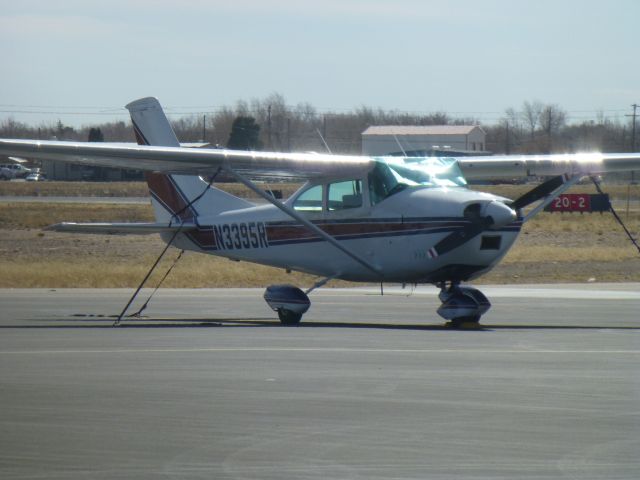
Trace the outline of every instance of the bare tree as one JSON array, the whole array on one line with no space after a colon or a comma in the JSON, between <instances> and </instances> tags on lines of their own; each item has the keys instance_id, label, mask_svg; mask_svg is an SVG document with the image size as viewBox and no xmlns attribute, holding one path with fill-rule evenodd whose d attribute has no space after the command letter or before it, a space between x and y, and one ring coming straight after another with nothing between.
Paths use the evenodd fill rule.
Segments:
<instances>
[{"instance_id":1,"label":"bare tree","mask_svg":"<svg viewBox=\"0 0 640 480\"><path fill-rule=\"evenodd\" d=\"M532 141L535 139L535 133L538 126L541 118L541 114L544 110L544 106L542 102L537 100L530 102L526 101L524 102L521 114L523 120L530 133L530 137Z\"/></svg>"},{"instance_id":2,"label":"bare tree","mask_svg":"<svg viewBox=\"0 0 640 480\"><path fill-rule=\"evenodd\" d=\"M282 94L274 93L264 98L238 102L234 105L172 120L172 124L180 142L198 142L202 136L202 114L207 114L207 140L214 145L225 145L229 138L233 121L239 116L254 117L260 126L260 140L265 147L275 150L310 151L327 151L318 131L322 134L333 153L361 153L361 133L370 125L389 125L480 124L474 118L452 118L446 112L416 113L362 106L347 112L318 112L310 103L288 105ZM487 134L486 143L488 149L497 153L531 153L535 152L600 150L605 151L626 151L630 140L630 126L625 122L607 118L604 111L599 111L594 120L568 123L567 114L559 105L527 100L520 109L509 108L496 125L482 125ZM86 139L91 128L100 128L107 142L135 142L130 123L122 121L72 128L58 122L33 126L8 118L0 121L0 138L29 138L50 139L54 136L63 139L82 141Z\"/></svg>"},{"instance_id":3,"label":"bare tree","mask_svg":"<svg viewBox=\"0 0 640 480\"><path fill-rule=\"evenodd\" d=\"M557 105L547 104L544 107L540 114L539 120L541 128L546 134L547 139L546 151L551 153L552 147L553 136L558 133L561 128L566 124L566 112Z\"/></svg>"},{"instance_id":4,"label":"bare tree","mask_svg":"<svg viewBox=\"0 0 640 480\"><path fill-rule=\"evenodd\" d=\"M549 134L556 132L566 124L566 112L557 105L547 104L544 107L540 114L539 121L541 129Z\"/></svg>"}]
</instances>

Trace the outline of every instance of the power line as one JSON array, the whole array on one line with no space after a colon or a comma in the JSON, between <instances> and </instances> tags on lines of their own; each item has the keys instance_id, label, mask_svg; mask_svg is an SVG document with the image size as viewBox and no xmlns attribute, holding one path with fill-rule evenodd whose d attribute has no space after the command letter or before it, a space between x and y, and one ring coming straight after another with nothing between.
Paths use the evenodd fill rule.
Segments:
<instances>
[{"instance_id":1,"label":"power line","mask_svg":"<svg viewBox=\"0 0 640 480\"><path fill-rule=\"evenodd\" d=\"M65 113L61 110L98 110L93 114L108 114L126 112L125 108L116 106L44 105L0 104L0 112L31 113L49 113L54 114ZM448 111L439 109L431 110L406 110L390 108L365 107L375 113L417 115L425 115L439 113L447 115L504 115L503 111ZM236 109L236 106L222 105L194 105L190 106L172 105L167 105L163 108L168 112L179 114L192 114L215 113ZM352 108L324 108L320 109L312 108L315 114L328 114L342 112L348 113L357 112L360 108L354 107ZM566 110L566 114L583 113L591 113L598 114L607 112L616 113L623 113L626 109L589 109L585 110ZM283 105L284 109L291 112L307 112L307 106L291 105ZM245 109L251 112L266 111L266 108L249 107ZM83 114L88 112L79 111L68 113ZM39 109L35 112L31 109Z\"/></svg>"},{"instance_id":2,"label":"power line","mask_svg":"<svg viewBox=\"0 0 640 480\"><path fill-rule=\"evenodd\" d=\"M96 106L78 105L68 106L60 105L32 105L10 104L0 104L0 107L13 108L30 108L53 109L93 109L104 110L115 109L124 110L124 107L102 106Z\"/></svg>"},{"instance_id":3,"label":"power line","mask_svg":"<svg viewBox=\"0 0 640 480\"><path fill-rule=\"evenodd\" d=\"M128 119L128 113L124 107L96 106L27 105L11 104L0 104L0 114L13 115L34 115L66 117L74 116L93 117L111 117L115 120ZM450 112L407 110L366 108L375 116L379 115L392 117L402 115L424 117L442 114L451 121L466 120L475 123L490 125L498 123L506 118L504 112L490 111L454 111ZM178 116L214 116L226 112L236 113L237 107L210 105L194 106L166 106L165 110L168 116L174 118ZM588 120L619 121L624 109L610 109L576 110L565 111L567 120L578 122ZM295 113L327 118L353 115L361 112L362 108L321 110L302 105L283 105L285 115ZM244 108L244 112L260 115L268 115L270 104L263 107L252 107ZM634 104L634 126L636 109L638 105ZM635 150L635 126L634 129L634 139L632 143ZM583 115L590 112L592 115Z\"/></svg>"},{"instance_id":4,"label":"power line","mask_svg":"<svg viewBox=\"0 0 640 480\"><path fill-rule=\"evenodd\" d=\"M126 111L120 112L87 112L69 111L71 112L63 111L25 110L4 110L0 109L0 113L19 114L29 114L52 115L87 115L110 116L125 115L128 113Z\"/></svg>"}]
</instances>

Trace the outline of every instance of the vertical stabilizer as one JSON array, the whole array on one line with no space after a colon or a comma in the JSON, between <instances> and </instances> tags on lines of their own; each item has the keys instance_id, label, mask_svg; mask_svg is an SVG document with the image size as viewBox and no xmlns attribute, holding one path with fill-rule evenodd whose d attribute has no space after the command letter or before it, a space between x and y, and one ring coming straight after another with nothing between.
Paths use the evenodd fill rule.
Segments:
<instances>
[{"instance_id":1,"label":"vertical stabilizer","mask_svg":"<svg viewBox=\"0 0 640 480\"><path fill-rule=\"evenodd\" d=\"M129 103L126 107L129 110L134 130L138 144L145 145L176 147L180 146L179 142L158 100L153 97L147 97Z\"/></svg>"},{"instance_id":2,"label":"vertical stabilizer","mask_svg":"<svg viewBox=\"0 0 640 480\"><path fill-rule=\"evenodd\" d=\"M157 222L164 223L183 221L193 221L196 216L212 216L226 210L245 208L253 205L246 201L215 188L207 188L207 183L201 177L192 175L171 175L156 173L145 173ZM152 97L147 97L129 103L126 107L129 111L138 144L143 145L174 147L180 147L179 142L158 100ZM193 200L200 196L199 200L191 204Z\"/></svg>"}]
</instances>

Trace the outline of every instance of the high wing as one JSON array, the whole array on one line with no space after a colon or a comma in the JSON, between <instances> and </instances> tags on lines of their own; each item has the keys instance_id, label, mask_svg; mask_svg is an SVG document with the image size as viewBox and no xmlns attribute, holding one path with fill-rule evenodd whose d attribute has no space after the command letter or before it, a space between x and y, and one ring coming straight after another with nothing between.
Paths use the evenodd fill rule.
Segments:
<instances>
[{"instance_id":1,"label":"high wing","mask_svg":"<svg viewBox=\"0 0 640 480\"><path fill-rule=\"evenodd\" d=\"M212 173L221 167L228 167L241 174L253 177L277 177L307 179L325 176L346 175L368 168L373 164L369 157L307 153L292 153L244 151L216 149L146 146L127 146L104 143L20 140L0 140L0 154L47 160L53 160L93 166L103 166L161 172L173 174L192 174L203 175Z\"/></svg>"},{"instance_id":2,"label":"high wing","mask_svg":"<svg viewBox=\"0 0 640 480\"><path fill-rule=\"evenodd\" d=\"M347 176L367 170L377 161L398 160L398 157L374 157L301 153L267 152L196 148L146 146L127 146L102 143L23 140L0 140L0 154L45 160L54 160L94 166L103 166L180 174L206 175L225 167L243 175L251 177L275 177L305 179L333 176ZM569 153L546 155L515 155L468 157L457 158L457 162L464 176L469 179L506 178L520 178L533 175L546 176L567 174L572 176L640 170L640 153Z\"/></svg>"},{"instance_id":3,"label":"high wing","mask_svg":"<svg viewBox=\"0 0 640 480\"><path fill-rule=\"evenodd\" d=\"M505 155L499 156L465 157L456 160L466 179L508 178L523 178L529 176L552 176L566 174L570 176L582 176L586 175L630 171L640 169L640 153L569 153L565 154L537 155Z\"/></svg>"}]
</instances>

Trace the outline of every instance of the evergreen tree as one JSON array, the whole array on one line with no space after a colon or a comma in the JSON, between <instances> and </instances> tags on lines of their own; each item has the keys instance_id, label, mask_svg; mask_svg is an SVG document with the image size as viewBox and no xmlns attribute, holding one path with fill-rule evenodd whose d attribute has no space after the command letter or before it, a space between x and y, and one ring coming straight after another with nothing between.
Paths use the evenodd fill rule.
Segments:
<instances>
[{"instance_id":1,"label":"evergreen tree","mask_svg":"<svg viewBox=\"0 0 640 480\"><path fill-rule=\"evenodd\" d=\"M256 122L254 117L246 116L237 116L233 122L228 142L227 143L227 148L241 150L259 150L261 147L261 143L259 139L260 127Z\"/></svg>"},{"instance_id":2,"label":"evergreen tree","mask_svg":"<svg viewBox=\"0 0 640 480\"><path fill-rule=\"evenodd\" d=\"M96 128L91 128L88 135L88 141L91 142L104 142L104 136L100 128Z\"/></svg>"}]
</instances>

